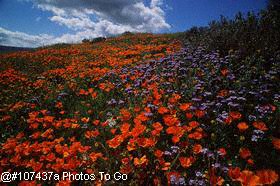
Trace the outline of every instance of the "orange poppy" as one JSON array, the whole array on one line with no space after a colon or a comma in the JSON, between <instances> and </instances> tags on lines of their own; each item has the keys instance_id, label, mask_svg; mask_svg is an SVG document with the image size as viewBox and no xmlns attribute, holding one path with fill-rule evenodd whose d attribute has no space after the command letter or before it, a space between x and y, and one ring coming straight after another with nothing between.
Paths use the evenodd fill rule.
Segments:
<instances>
[{"instance_id":1,"label":"orange poppy","mask_svg":"<svg viewBox=\"0 0 280 186\"><path fill-rule=\"evenodd\" d=\"M170 126L172 127L168 127L166 130L166 133L169 134L173 134L173 135L177 134L181 129L182 131L182 127L176 126Z\"/></svg>"},{"instance_id":2,"label":"orange poppy","mask_svg":"<svg viewBox=\"0 0 280 186\"><path fill-rule=\"evenodd\" d=\"M199 118L202 118L205 114L206 112L202 110L196 110L195 112L195 116Z\"/></svg>"},{"instance_id":3,"label":"orange poppy","mask_svg":"<svg viewBox=\"0 0 280 186\"><path fill-rule=\"evenodd\" d=\"M130 162L129 158L125 157L127 158L124 158L120 161L122 161L122 164L126 165Z\"/></svg>"},{"instance_id":4,"label":"orange poppy","mask_svg":"<svg viewBox=\"0 0 280 186\"><path fill-rule=\"evenodd\" d=\"M247 148L240 148L240 151L239 151L241 158L246 159L250 157L251 155L251 151Z\"/></svg>"},{"instance_id":5,"label":"orange poppy","mask_svg":"<svg viewBox=\"0 0 280 186\"><path fill-rule=\"evenodd\" d=\"M224 121L226 124L231 124L233 120L232 117L228 116L230 117L225 118Z\"/></svg>"},{"instance_id":6,"label":"orange poppy","mask_svg":"<svg viewBox=\"0 0 280 186\"><path fill-rule=\"evenodd\" d=\"M131 134L134 138L138 137L140 135L146 130L146 126L145 126L141 124L135 124L135 127L132 129Z\"/></svg>"},{"instance_id":7,"label":"orange poppy","mask_svg":"<svg viewBox=\"0 0 280 186\"><path fill-rule=\"evenodd\" d=\"M242 132L248 129L250 127L245 123L247 122L240 122L240 124L239 122L237 126L238 128L241 132Z\"/></svg>"},{"instance_id":8,"label":"orange poppy","mask_svg":"<svg viewBox=\"0 0 280 186\"><path fill-rule=\"evenodd\" d=\"M233 111L229 113L230 117L234 120L237 120L241 118L242 116L242 114L238 112L234 111Z\"/></svg>"},{"instance_id":9,"label":"orange poppy","mask_svg":"<svg viewBox=\"0 0 280 186\"><path fill-rule=\"evenodd\" d=\"M260 179L260 183L263 184L267 185L271 185L278 181L279 176L275 171L271 170L267 169L269 170L260 170L256 172L256 174Z\"/></svg>"},{"instance_id":10,"label":"orange poppy","mask_svg":"<svg viewBox=\"0 0 280 186\"><path fill-rule=\"evenodd\" d=\"M121 115L121 119L124 121L128 121L131 117L131 116L130 112L126 109L121 109L120 111Z\"/></svg>"},{"instance_id":11,"label":"orange poppy","mask_svg":"<svg viewBox=\"0 0 280 186\"><path fill-rule=\"evenodd\" d=\"M218 151L221 156L225 156L227 153L225 149L226 148L220 148Z\"/></svg>"},{"instance_id":12,"label":"orange poppy","mask_svg":"<svg viewBox=\"0 0 280 186\"><path fill-rule=\"evenodd\" d=\"M181 104L179 107L182 111L186 111L189 110L190 106L191 108L192 103L183 103L185 104Z\"/></svg>"},{"instance_id":13,"label":"orange poppy","mask_svg":"<svg viewBox=\"0 0 280 186\"><path fill-rule=\"evenodd\" d=\"M187 119L191 119L193 116L193 114L188 112L187 114L186 112L186 117Z\"/></svg>"},{"instance_id":14,"label":"orange poppy","mask_svg":"<svg viewBox=\"0 0 280 186\"><path fill-rule=\"evenodd\" d=\"M95 120L94 119L93 124L97 126L100 122L99 120Z\"/></svg>"},{"instance_id":15,"label":"orange poppy","mask_svg":"<svg viewBox=\"0 0 280 186\"><path fill-rule=\"evenodd\" d=\"M193 129L199 126L199 123L196 121L190 121L189 124L189 126Z\"/></svg>"},{"instance_id":16,"label":"orange poppy","mask_svg":"<svg viewBox=\"0 0 280 186\"><path fill-rule=\"evenodd\" d=\"M230 167L228 172L229 178L230 176L232 180L236 180L240 177L241 173L240 168L238 167L232 168L234 167Z\"/></svg>"},{"instance_id":17,"label":"orange poppy","mask_svg":"<svg viewBox=\"0 0 280 186\"><path fill-rule=\"evenodd\" d=\"M155 130L160 131L164 128L162 127L161 123L157 122L152 125L153 126Z\"/></svg>"},{"instance_id":18,"label":"orange poppy","mask_svg":"<svg viewBox=\"0 0 280 186\"><path fill-rule=\"evenodd\" d=\"M134 165L137 166L146 165L148 162L148 158L147 160L146 155L142 156L144 157L138 158L134 158Z\"/></svg>"},{"instance_id":19,"label":"orange poppy","mask_svg":"<svg viewBox=\"0 0 280 186\"><path fill-rule=\"evenodd\" d=\"M163 153L162 151L157 149L154 153L154 155L158 158L162 157Z\"/></svg>"},{"instance_id":20,"label":"orange poppy","mask_svg":"<svg viewBox=\"0 0 280 186\"><path fill-rule=\"evenodd\" d=\"M224 97L228 96L229 92L228 90L221 90L218 94L218 96Z\"/></svg>"},{"instance_id":21,"label":"orange poppy","mask_svg":"<svg viewBox=\"0 0 280 186\"><path fill-rule=\"evenodd\" d=\"M162 165L162 166L161 170L165 170L164 171L171 169L170 168L171 163L169 162L164 162Z\"/></svg>"},{"instance_id":22,"label":"orange poppy","mask_svg":"<svg viewBox=\"0 0 280 186\"><path fill-rule=\"evenodd\" d=\"M280 150L280 139L278 138L273 138L272 141L272 143L275 149Z\"/></svg>"},{"instance_id":23,"label":"orange poppy","mask_svg":"<svg viewBox=\"0 0 280 186\"><path fill-rule=\"evenodd\" d=\"M175 144L179 142L180 140L180 136L179 136L176 135L172 137L172 142Z\"/></svg>"},{"instance_id":24,"label":"orange poppy","mask_svg":"<svg viewBox=\"0 0 280 186\"><path fill-rule=\"evenodd\" d=\"M117 129L114 128L109 131L114 135L116 133Z\"/></svg>"},{"instance_id":25,"label":"orange poppy","mask_svg":"<svg viewBox=\"0 0 280 186\"><path fill-rule=\"evenodd\" d=\"M48 154L45 158L45 160L50 161L48 162L53 162L56 158L55 154L53 153Z\"/></svg>"},{"instance_id":26,"label":"orange poppy","mask_svg":"<svg viewBox=\"0 0 280 186\"><path fill-rule=\"evenodd\" d=\"M190 167L194 162L196 160L192 157L179 157L179 161L180 161L182 167L186 168Z\"/></svg>"},{"instance_id":27,"label":"orange poppy","mask_svg":"<svg viewBox=\"0 0 280 186\"><path fill-rule=\"evenodd\" d=\"M136 113L141 111L141 108L136 106L134 109L134 113L135 111Z\"/></svg>"},{"instance_id":28,"label":"orange poppy","mask_svg":"<svg viewBox=\"0 0 280 186\"><path fill-rule=\"evenodd\" d=\"M199 144L195 144L192 149L194 153L194 154L198 154L202 152L202 146Z\"/></svg>"},{"instance_id":29,"label":"orange poppy","mask_svg":"<svg viewBox=\"0 0 280 186\"><path fill-rule=\"evenodd\" d=\"M268 130L268 129L265 123L261 121L257 121L253 123L253 126L258 129L262 131L264 131Z\"/></svg>"},{"instance_id":30,"label":"orange poppy","mask_svg":"<svg viewBox=\"0 0 280 186\"><path fill-rule=\"evenodd\" d=\"M55 117L51 116L45 116L44 118L44 122L47 122L52 123L53 122Z\"/></svg>"},{"instance_id":31,"label":"orange poppy","mask_svg":"<svg viewBox=\"0 0 280 186\"><path fill-rule=\"evenodd\" d=\"M93 162L94 162L99 158L103 156L102 153L98 153L92 152L89 156L92 161Z\"/></svg>"},{"instance_id":32,"label":"orange poppy","mask_svg":"<svg viewBox=\"0 0 280 186\"><path fill-rule=\"evenodd\" d=\"M122 137L119 135L120 136L116 136L112 139L107 141L107 143L109 146L109 147L113 148L117 148L123 141Z\"/></svg>"},{"instance_id":33,"label":"orange poppy","mask_svg":"<svg viewBox=\"0 0 280 186\"><path fill-rule=\"evenodd\" d=\"M226 69L222 69L221 72L222 76L226 76L229 72L229 70L225 68Z\"/></svg>"},{"instance_id":34,"label":"orange poppy","mask_svg":"<svg viewBox=\"0 0 280 186\"><path fill-rule=\"evenodd\" d=\"M158 109L158 113L161 114L165 114L169 112L169 110L165 107L161 107Z\"/></svg>"},{"instance_id":35,"label":"orange poppy","mask_svg":"<svg viewBox=\"0 0 280 186\"><path fill-rule=\"evenodd\" d=\"M240 177L236 180L240 181L242 186L256 186L260 184L260 178L258 176L254 175L255 174L251 171L245 170L243 170L240 175Z\"/></svg>"},{"instance_id":36,"label":"orange poppy","mask_svg":"<svg viewBox=\"0 0 280 186\"><path fill-rule=\"evenodd\" d=\"M188 138L193 139L199 140L200 139L203 137L202 133L200 132L195 131L195 132L188 135Z\"/></svg>"},{"instance_id":37,"label":"orange poppy","mask_svg":"<svg viewBox=\"0 0 280 186\"><path fill-rule=\"evenodd\" d=\"M84 123L88 123L90 119L88 116L88 118L84 117L80 120Z\"/></svg>"},{"instance_id":38,"label":"orange poppy","mask_svg":"<svg viewBox=\"0 0 280 186\"><path fill-rule=\"evenodd\" d=\"M164 123L168 126L172 126L180 124L179 123L179 122L178 118L175 117L171 115L166 115L163 117Z\"/></svg>"},{"instance_id":39,"label":"orange poppy","mask_svg":"<svg viewBox=\"0 0 280 186\"><path fill-rule=\"evenodd\" d=\"M121 125L120 129L122 134L127 134L128 133L130 128L130 124L126 123L125 123Z\"/></svg>"}]
</instances>

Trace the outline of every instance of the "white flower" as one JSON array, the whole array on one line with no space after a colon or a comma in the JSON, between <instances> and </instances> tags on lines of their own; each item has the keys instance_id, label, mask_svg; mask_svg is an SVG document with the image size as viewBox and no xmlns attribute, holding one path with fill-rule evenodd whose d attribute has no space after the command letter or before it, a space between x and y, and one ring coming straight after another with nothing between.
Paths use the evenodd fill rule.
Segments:
<instances>
[{"instance_id":1,"label":"white flower","mask_svg":"<svg viewBox=\"0 0 280 186\"><path fill-rule=\"evenodd\" d=\"M108 122L109 126L112 127L116 125L116 121L112 118L109 119L108 118L106 122Z\"/></svg>"}]
</instances>

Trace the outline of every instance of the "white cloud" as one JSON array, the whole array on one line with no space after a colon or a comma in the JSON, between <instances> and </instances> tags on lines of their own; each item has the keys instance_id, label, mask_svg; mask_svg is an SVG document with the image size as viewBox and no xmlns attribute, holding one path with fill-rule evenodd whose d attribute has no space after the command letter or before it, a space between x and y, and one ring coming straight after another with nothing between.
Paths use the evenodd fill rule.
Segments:
<instances>
[{"instance_id":1,"label":"white cloud","mask_svg":"<svg viewBox=\"0 0 280 186\"><path fill-rule=\"evenodd\" d=\"M151 0L149 6L146 6L142 0L26 0L34 2L34 6L44 11L49 11L53 14L49 19L53 22L66 27L77 32L74 34L64 34L60 37L56 37L49 35L30 35L19 32L14 32L3 29L0 29L0 44L9 44L17 46L39 46L43 44L49 44L61 42L78 42L85 38L89 38L119 34L126 31L137 32L158 32L165 29L169 29L170 25L165 21L165 12L161 7L163 4L163 0ZM1 34L6 36L5 42L1 40ZM20 40L20 36L26 37ZM8 37L10 40L8 43Z\"/></svg>"},{"instance_id":2,"label":"white cloud","mask_svg":"<svg viewBox=\"0 0 280 186\"><path fill-rule=\"evenodd\" d=\"M41 19L40 15L38 18L37 16L36 20L35 18L36 22L39 22Z\"/></svg>"},{"instance_id":3,"label":"white cloud","mask_svg":"<svg viewBox=\"0 0 280 186\"><path fill-rule=\"evenodd\" d=\"M44 34L38 35L31 35L21 32L15 32L7 30L1 27L0 28L0 44L3 45L11 46L26 47L33 47L40 46L48 44L54 39L53 36L48 35Z\"/></svg>"},{"instance_id":4,"label":"white cloud","mask_svg":"<svg viewBox=\"0 0 280 186\"><path fill-rule=\"evenodd\" d=\"M153 7L157 7L162 6L163 2L162 0L151 0L151 5L149 6Z\"/></svg>"}]
</instances>

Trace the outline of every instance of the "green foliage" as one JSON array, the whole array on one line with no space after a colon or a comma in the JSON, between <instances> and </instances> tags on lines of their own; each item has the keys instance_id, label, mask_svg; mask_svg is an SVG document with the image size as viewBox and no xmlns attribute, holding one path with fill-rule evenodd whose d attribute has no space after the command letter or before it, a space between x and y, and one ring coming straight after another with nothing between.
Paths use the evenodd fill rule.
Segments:
<instances>
[{"instance_id":1,"label":"green foliage","mask_svg":"<svg viewBox=\"0 0 280 186\"><path fill-rule=\"evenodd\" d=\"M221 54L225 56L231 51L238 51L241 55L241 57L251 56L257 52L261 54L266 59L273 57L277 57L279 54L280 32L280 20L279 1L270 1L268 4L267 9L255 14L253 12L249 12L246 16L240 13L237 14L234 19L230 20L223 16L221 16L220 20L211 22L208 27L194 27L187 31L186 31L184 39L188 42L196 46L206 46L210 50L219 50Z\"/></svg>"}]
</instances>

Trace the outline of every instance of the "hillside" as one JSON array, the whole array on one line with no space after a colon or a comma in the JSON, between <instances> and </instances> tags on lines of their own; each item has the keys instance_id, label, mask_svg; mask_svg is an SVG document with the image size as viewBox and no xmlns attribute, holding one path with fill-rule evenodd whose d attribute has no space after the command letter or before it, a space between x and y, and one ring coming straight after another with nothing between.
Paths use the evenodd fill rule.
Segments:
<instances>
[{"instance_id":1,"label":"hillside","mask_svg":"<svg viewBox=\"0 0 280 186\"><path fill-rule=\"evenodd\" d=\"M37 176L30 182L20 181L18 175L15 183L26 184L89 185L93 183L99 185L243 185L250 186L279 184L280 142L280 82L279 50L278 35L272 42L270 37L262 37L259 28L265 23L264 18L256 18L255 37L250 35L251 42L246 42L245 38L238 40L240 26L238 21L219 22L206 28L196 28L180 34L127 34L95 42L88 41L81 44L60 45L39 48L34 51L24 51L0 55L0 118L1 146L0 150L1 172L12 172L35 171ZM42 172L51 171L61 179L56 180L51 176L51 181L42 180ZM251 28L251 17L243 19L243 33ZM247 47L260 40L267 43L263 46ZM264 34L272 34L279 33L276 26ZM74 178L76 173L83 173L78 180ZM235 37L227 38L230 32L236 33ZM265 12L264 17L271 16L272 11ZM103 178L101 171L111 176ZM64 171L69 175L63 180ZM220 42L214 39L219 36ZM224 43L224 51L220 44ZM90 175L87 179L84 174Z\"/></svg>"},{"instance_id":2,"label":"hillside","mask_svg":"<svg viewBox=\"0 0 280 186\"><path fill-rule=\"evenodd\" d=\"M0 45L0 54L3 53L13 52L22 51L29 51L34 49L31 48L27 48L19 47L5 46Z\"/></svg>"}]
</instances>

